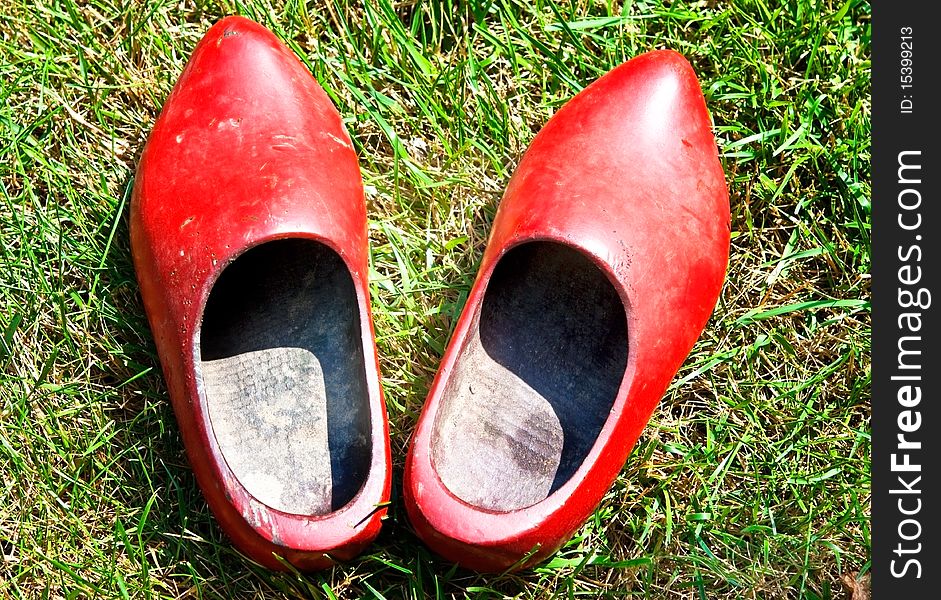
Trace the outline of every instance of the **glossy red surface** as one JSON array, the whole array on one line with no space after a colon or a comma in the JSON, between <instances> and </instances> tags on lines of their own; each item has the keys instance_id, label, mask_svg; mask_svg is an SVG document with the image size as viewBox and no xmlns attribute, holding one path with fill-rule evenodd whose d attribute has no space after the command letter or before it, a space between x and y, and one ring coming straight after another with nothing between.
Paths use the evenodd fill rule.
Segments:
<instances>
[{"instance_id":1,"label":"glossy red surface","mask_svg":"<svg viewBox=\"0 0 941 600\"><path fill-rule=\"evenodd\" d=\"M367 237L364 193L356 155L335 106L299 60L267 28L242 17L228 17L212 27L198 45L153 128L137 170L131 210L131 243L141 292L190 463L216 519L235 544L252 559L271 568L284 568L271 553L277 553L301 569L323 568L357 554L377 535L390 491L390 457L387 420L380 387L367 284ZM208 294L223 268L246 250L264 242L285 238L308 238L326 244L342 257L354 281L361 318L373 446L369 473L361 491L342 509L320 517L286 514L270 508L251 496L228 469L212 432L197 370L200 323Z\"/></svg>"},{"instance_id":2,"label":"glossy red surface","mask_svg":"<svg viewBox=\"0 0 941 600\"><path fill-rule=\"evenodd\" d=\"M419 536L436 552L466 567L487 572L530 566L553 554L591 514L618 474L655 407L701 333L717 301L727 267L730 236L728 193L701 88L689 63L674 51L656 51L634 58L608 73L569 101L540 131L523 157L502 199L476 280L444 356L412 440L405 468L404 495L409 517ZM497 513L472 506L455 497L441 482L431 458L432 430L445 387L480 306L495 265L511 247L533 240L556 241L581 250L607 274L624 303L628 326L629 350L627 366L613 409L586 459L571 478L542 502L519 510Z\"/></svg>"}]
</instances>

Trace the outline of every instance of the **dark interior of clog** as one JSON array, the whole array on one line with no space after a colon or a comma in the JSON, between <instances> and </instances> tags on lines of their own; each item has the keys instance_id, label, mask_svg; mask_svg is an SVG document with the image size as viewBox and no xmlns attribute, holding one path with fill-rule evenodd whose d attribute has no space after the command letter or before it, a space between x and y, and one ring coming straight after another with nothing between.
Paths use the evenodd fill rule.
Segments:
<instances>
[{"instance_id":1,"label":"dark interior of clog","mask_svg":"<svg viewBox=\"0 0 941 600\"><path fill-rule=\"evenodd\" d=\"M432 462L444 485L464 502L492 511L505 512L528 507L548 497L574 475L594 443L609 414L626 369L628 342L625 307L606 275L586 256L571 247L551 242L531 242L512 249L498 263L487 288L480 311L444 389L432 436Z\"/></svg>"},{"instance_id":2,"label":"dark interior of clog","mask_svg":"<svg viewBox=\"0 0 941 600\"><path fill-rule=\"evenodd\" d=\"M244 253L225 269L213 288L205 308L200 335L201 376L212 429L225 461L237 479L252 496L273 509L292 514L323 515L341 508L354 497L365 481L371 458L370 421L359 308L351 275L341 258L327 246L310 240L290 239L265 243Z\"/></svg>"}]
</instances>

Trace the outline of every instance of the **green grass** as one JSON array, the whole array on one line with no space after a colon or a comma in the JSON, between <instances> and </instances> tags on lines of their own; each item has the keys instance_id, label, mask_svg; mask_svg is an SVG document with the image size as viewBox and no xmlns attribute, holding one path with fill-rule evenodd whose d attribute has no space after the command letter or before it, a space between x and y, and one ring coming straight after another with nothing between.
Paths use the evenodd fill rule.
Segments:
<instances>
[{"instance_id":1,"label":"green grass","mask_svg":"<svg viewBox=\"0 0 941 600\"><path fill-rule=\"evenodd\" d=\"M870 6L864 2L684 2L561 0L289 2L0 0L0 549L0 596L13 598L442 597L842 598L841 576L868 572L870 553ZM201 498L185 457L140 301L129 254L127 205L136 159L161 105L197 40L216 18L238 11L272 28L301 57L337 104L358 150L369 203L373 304L395 465L392 510L378 541L359 559L326 572L303 576L270 572L245 560L226 541ZM684 52L702 78L731 192L733 245L728 280L713 318L618 478L593 516L553 560L515 575L483 576L454 568L429 553L409 528L398 494L405 448L446 343L473 279L503 189L528 142L557 107L611 67L653 47Z\"/></svg>"}]
</instances>

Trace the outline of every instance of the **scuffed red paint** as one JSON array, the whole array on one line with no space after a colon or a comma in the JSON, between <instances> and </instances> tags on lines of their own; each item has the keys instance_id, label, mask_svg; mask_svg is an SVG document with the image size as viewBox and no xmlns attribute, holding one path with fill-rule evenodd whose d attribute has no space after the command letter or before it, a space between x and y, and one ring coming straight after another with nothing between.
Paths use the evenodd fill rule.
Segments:
<instances>
[{"instance_id":1,"label":"scuffed red paint","mask_svg":"<svg viewBox=\"0 0 941 600\"><path fill-rule=\"evenodd\" d=\"M701 333L718 299L728 261L730 234L728 193L700 86L689 63L676 52L656 50L618 66L567 103L540 131L523 157L503 197L477 277L431 389L412 441L405 468L404 495L409 517L420 537L436 552L467 567L487 572L534 565L554 553L590 515L618 474L658 402ZM479 509L458 499L444 486L434 469L430 451L433 426L447 382L481 305L490 276L499 259L515 245L536 240L557 241L582 250L607 274L626 307L629 341L628 363L614 407L590 452L572 478L546 499L526 508L503 513Z\"/></svg>"},{"instance_id":2,"label":"scuffed red paint","mask_svg":"<svg viewBox=\"0 0 941 600\"><path fill-rule=\"evenodd\" d=\"M285 568L271 554L277 553L302 570L332 566L333 558L348 559L359 553L377 534L384 511L375 506L388 501L390 490L390 456L387 420L378 377L378 366L369 304L365 199L357 158L335 106L297 58L269 30L243 17L228 17L212 27L194 51L153 128L138 167L131 205L131 241L138 281L190 463L216 519L235 544L252 559L271 568ZM271 509L250 496L227 467L211 431L203 393L197 375L199 330L202 312L213 284L225 266L251 247L269 241L292 237L314 239L337 251L351 272L360 310L373 443L370 472L359 494L341 510L319 517L292 515Z\"/></svg>"}]
</instances>

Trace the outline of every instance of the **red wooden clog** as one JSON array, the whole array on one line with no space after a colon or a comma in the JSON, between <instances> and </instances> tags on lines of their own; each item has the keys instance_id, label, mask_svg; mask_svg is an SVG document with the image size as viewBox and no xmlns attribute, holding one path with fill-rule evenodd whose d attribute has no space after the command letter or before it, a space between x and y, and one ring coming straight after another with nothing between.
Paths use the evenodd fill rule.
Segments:
<instances>
[{"instance_id":1,"label":"red wooden clog","mask_svg":"<svg viewBox=\"0 0 941 600\"><path fill-rule=\"evenodd\" d=\"M154 126L138 167L131 210L131 243L141 292L189 459L203 493L222 528L245 554L270 568L284 568L274 553L301 569L323 568L357 554L376 536L390 491L390 449L369 305L365 200L357 158L336 108L297 58L269 30L245 18L229 17L214 25L199 43Z\"/></svg>"},{"instance_id":2,"label":"red wooden clog","mask_svg":"<svg viewBox=\"0 0 941 600\"><path fill-rule=\"evenodd\" d=\"M730 236L728 194L702 93L691 66L676 52L658 51L642 55L614 69L568 102L534 138L506 190L475 282L432 387L411 444L405 471L404 494L409 517L419 536L436 552L471 569L491 571L530 566L554 553L588 517L613 482L656 405L702 331L716 303L727 266Z\"/></svg>"}]
</instances>

